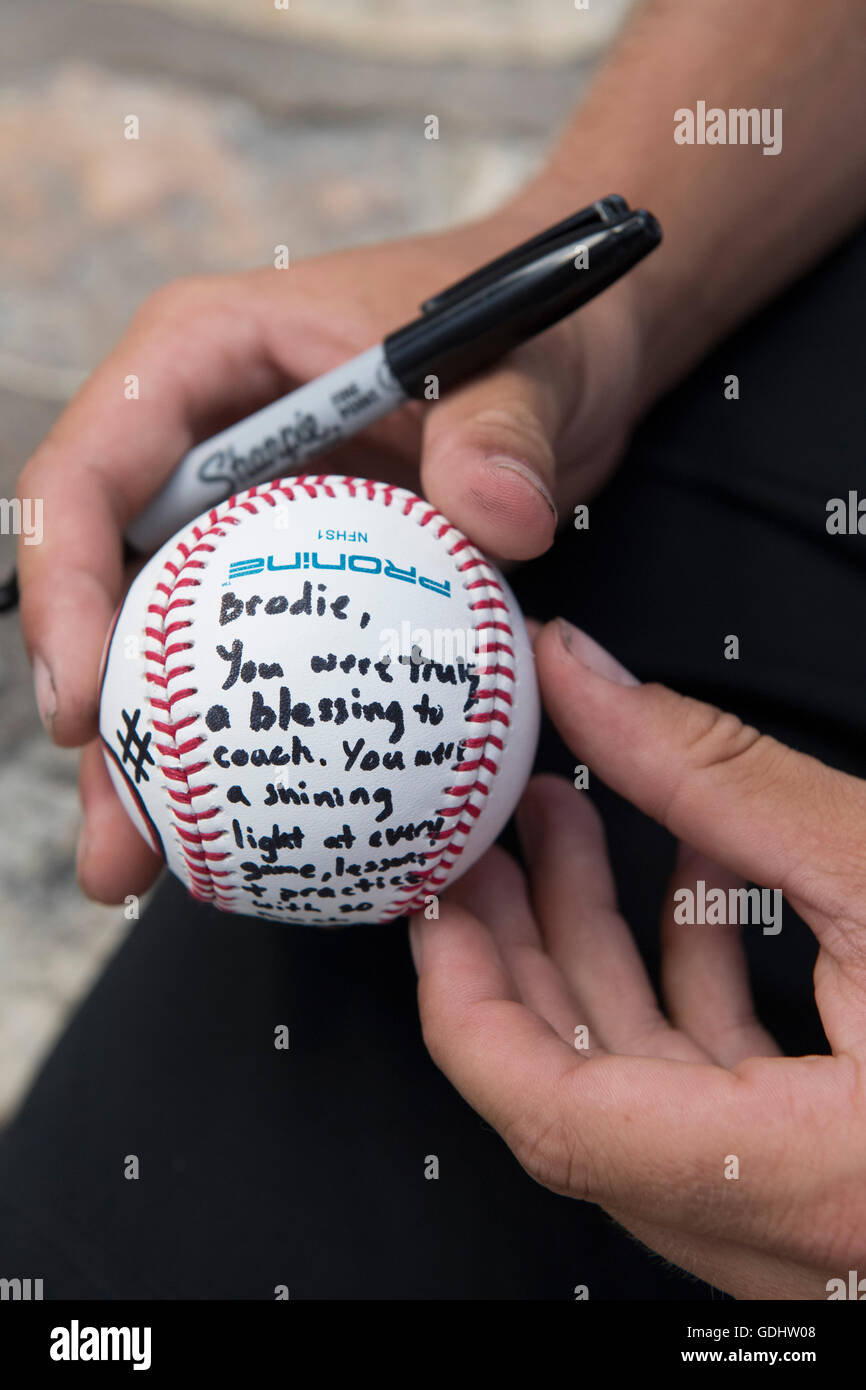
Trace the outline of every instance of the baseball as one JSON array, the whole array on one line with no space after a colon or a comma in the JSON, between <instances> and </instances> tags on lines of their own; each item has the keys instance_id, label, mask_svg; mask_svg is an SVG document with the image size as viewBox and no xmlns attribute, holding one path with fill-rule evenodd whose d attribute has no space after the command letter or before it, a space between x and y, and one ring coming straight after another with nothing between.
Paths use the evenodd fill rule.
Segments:
<instances>
[{"instance_id":1,"label":"baseball","mask_svg":"<svg viewBox=\"0 0 866 1390\"><path fill-rule=\"evenodd\" d=\"M519 608L501 573L445 517L411 491L379 482L336 476L295 476L241 492L187 526L151 557L134 581L115 619L102 661L99 730L110 775L130 818L193 896L233 913L314 925L385 922L426 906L489 848L511 814L531 771L538 733L539 705L531 647Z\"/></svg>"}]
</instances>

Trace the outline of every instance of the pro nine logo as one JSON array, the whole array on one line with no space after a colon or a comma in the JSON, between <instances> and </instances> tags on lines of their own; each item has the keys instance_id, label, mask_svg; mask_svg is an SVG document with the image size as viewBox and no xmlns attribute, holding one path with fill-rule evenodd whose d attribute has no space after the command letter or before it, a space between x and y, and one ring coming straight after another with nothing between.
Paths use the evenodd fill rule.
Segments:
<instances>
[{"instance_id":1,"label":"pro nine logo","mask_svg":"<svg viewBox=\"0 0 866 1390\"><path fill-rule=\"evenodd\" d=\"M402 569L386 558L362 553L339 552L336 559L323 559L318 551L296 551L293 559L286 563L277 563L273 555L234 562L229 565L229 573L223 587L239 579L274 572L308 570L357 573L378 576L384 579L415 585L447 597L451 596L451 585L449 580L436 580L418 572L415 566Z\"/></svg>"}]
</instances>

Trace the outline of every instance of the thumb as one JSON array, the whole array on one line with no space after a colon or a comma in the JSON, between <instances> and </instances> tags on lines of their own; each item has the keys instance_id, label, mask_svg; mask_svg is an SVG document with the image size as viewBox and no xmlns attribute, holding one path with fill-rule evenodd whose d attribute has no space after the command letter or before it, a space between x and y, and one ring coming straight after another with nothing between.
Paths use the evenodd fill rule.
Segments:
<instances>
[{"instance_id":1,"label":"thumb","mask_svg":"<svg viewBox=\"0 0 866 1390\"><path fill-rule=\"evenodd\" d=\"M517 560L532 558L547 549L553 540L556 526L553 444L562 423L565 395L552 380L548 353L543 356L549 367L544 370L538 345L532 345L513 354L508 364L450 393L429 411L425 423L421 478L424 495L483 550L499 558Z\"/></svg>"},{"instance_id":2,"label":"thumb","mask_svg":"<svg viewBox=\"0 0 866 1390\"><path fill-rule=\"evenodd\" d=\"M586 634L561 620L546 626L534 646L544 704L567 744L604 782L689 844L748 880L780 890L838 959L864 954L856 916L866 888L866 784L747 727L735 716L656 684L642 685Z\"/></svg>"}]
</instances>

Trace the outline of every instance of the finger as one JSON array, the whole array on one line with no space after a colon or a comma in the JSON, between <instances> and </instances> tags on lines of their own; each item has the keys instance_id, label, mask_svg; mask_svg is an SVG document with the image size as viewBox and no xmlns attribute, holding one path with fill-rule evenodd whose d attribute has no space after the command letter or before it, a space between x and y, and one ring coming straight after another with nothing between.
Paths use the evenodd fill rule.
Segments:
<instances>
[{"instance_id":1,"label":"finger","mask_svg":"<svg viewBox=\"0 0 866 1390\"><path fill-rule=\"evenodd\" d=\"M547 709L567 743L611 787L693 846L746 880L782 890L826 946L836 954L862 966L864 950L857 910L866 890L866 851L862 829L866 823L866 785L743 725L736 717L657 685L642 686L590 638L561 621L548 626L535 644L536 665Z\"/></svg>"},{"instance_id":2,"label":"finger","mask_svg":"<svg viewBox=\"0 0 866 1390\"><path fill-rule=\"evenodd\" d=\"M83 387L21 474L19 495L41 499L44 519L42 543L19 545L22 628L36 677L37 697L46 727L59 744L76 745L95 735L97 671L105 635L123 587L122 531L193 443L233 416L244 414L275 393L284 377L269 356L242 277L197 280L166 288L147 303L124 338ZM135 376L138 395L127 383Z\"/></svg>"},{"instance_id":3,"label":"finger","mask_svg":"<svg viewBox=\"0 0 866 1390\"><path fill-rule=\"evenodd\" d=\"M547 948L581 1005L592 1041L605 1050L637 1056L650 1055L685 1060L706 1060L706 1054L687 1038L679 1035L664 1016L629 928L620 915L600 817L585 794L574 789L564 778L540 775L531 780L517 813L518 824L531 879L532 898Z\"/></svg>"},{"instance_id":4,"label":"finger","mask_svg":"<svg viewBox=\"0 0 866 1390\"><path fill-rule=\"evenodd\" d=\"M163 860L149 848L129 819L118 799L106 767L100 742L94 739L82 752L79 771L79 787L85 821L79 840L77 871L79 884L88 897L109 904L121 903L130 895L140 896L153 883L163 867Z\"/></svg>"},{"instance_id":5,"label":"finger","mask_svg":"<svg viewBox=\"0 0 866 1390\"><path fill-rule=\"evenodd\" d=\"M519 1000L546 1021L564 1041L577 1047L577 1031L585 1021L581 1007L577 1004L560 971L548 953L534 918L524 877L514 860L498 846L494 846L448 891L447 898L450 903L458 904L486 924L515 986ZM585 1059L590 1049L581 1047L581 1054Z\"/></svg>"},{"instance_id":6,"label":"finger","mask_svg":"<svg viewBox=\"0 0 866 1390\"><path fill-rule=\"evenodd\" d=\"M654 1226L687 1230L694 1238L722 1238L754 1244L783 1258L802 1258L806 1242L795 1212L807 1201L828 1222L839 1205L838 1125L844 1127L855 1070L826 1057L807 1062L773 1059L748 1062L736 1072L701 1063L605 1055L583 1062L537 1016L514 1000L493 941L473 916L447 904L439 922L413 921L423 1035L431 1056L472 1107L497 1129L532 1177L553 1190L600 1203L609 1210L650 1214ZM812 1129L818 1112L827 1122L813 1137L813 1163L805 1169L797 1160L797 1135ZM856 1176L847 1172L841 1185L852 1201ZM814 1171L826 1174L819 1196L814 1194ZM747 1181L730 1181L733 1160ZM785 1192L785 1213L778 1211L778 1192Z\"/></svg>"},{"instance_id":7,"label":"finger","mask_svg":"<svg viewBox=\"0 0 866 1390\"><path fill-rule=\"evenodd\" d=\"M558 1105L557 1086L563 1072L583 1065L577 1053L539 1016L520 1002L518 991L494 939L474 914L445 898L438 921L427 921L418 913L410 921L413 956L418 974L418 1001L424 1040L433 1059L470 1104L509 1141L517 1107L532 1117L527 1127L546 1125L545 1115L555 1114Z\"/></svg>"},{"instance_id":8,"label":"finger","mask_svg":"<svg viewBox=\"0 0 866 1390\"><path fill-rule=\"evenodd\" d=\"M756 1019L741 933L736 916L739 898L730 896L746 888L741 879L681 843L662 918L662 982L670 1020L718 1063L729 1068L748 1057L781 1055L781 1049ZM695 921L694 904L713 894L711 911L700 915L719 917L718 902L722 901L725 909L722 922Z\"/></svg>"},{"instance_id":9,"label":"finger","mask_svg":"<svg viewBox=\"0 0 866 1390\"><path fill-rule=\"evenodd\" d=\"M493 556L515 560L532 558L551 546L557 524L554 497L554 445L567 410L573 402L573 382L564 390L556 357L540 342L515 351L504 366L455 390L429 410L425 424L420 478L426 497L481 548Z\"/></svg>"},{"instance_id":10,"label":"finger","mask_svg":"<svg viewBox=\"0 0 866 1390\"><path fill-rule=\"evenodd\" d=\"M814 1230L839 1217L840 1202L855 1201L862 1181L858 1166L839 1157L838 1136L850 1122L852 1087L856 1087L856 1065L849 1059L751 1059L732 1071L712 1065L663 1059L604 1055L582 1062L543 1021L517 1001L496 945L477 919L461 907L445 902L439 921L412 920L423 1036L434 1060L475 1110L497 1129L532 1176L552 1189L599 1202L609 1210L637 1212L657 1226L679 1226L694 1235L758 1244L783 1258L814 1259L797 1213L807 1204L815 1214ZM798 1139L810 1133L810 1165L798 1159Z\"/></svg>"}]
</instances>

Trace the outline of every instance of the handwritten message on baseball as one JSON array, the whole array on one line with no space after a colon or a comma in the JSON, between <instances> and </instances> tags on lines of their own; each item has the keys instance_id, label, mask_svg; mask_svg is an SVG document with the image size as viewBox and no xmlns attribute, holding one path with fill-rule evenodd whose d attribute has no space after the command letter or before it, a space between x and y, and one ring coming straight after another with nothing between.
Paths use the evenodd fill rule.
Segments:
<instances>
[{"instance_id":1,"label":"handwritten message on baseball","mask_svg":"<svg viewBox=\"0 0 866 1390\"><path fill-rule=\"evenodd\" d=\"M110 774L127 813L193 895L230 912L321 926L390 920L425 905L483 853L508 819L531 771L540 717L531 650L520 612L503 578L460 532L420 497L379 482L318 476L281 480L236 496L189 526L152 557L134 582L117 616L103 662L99 729Z\"/></svg>"}]
</instances>

